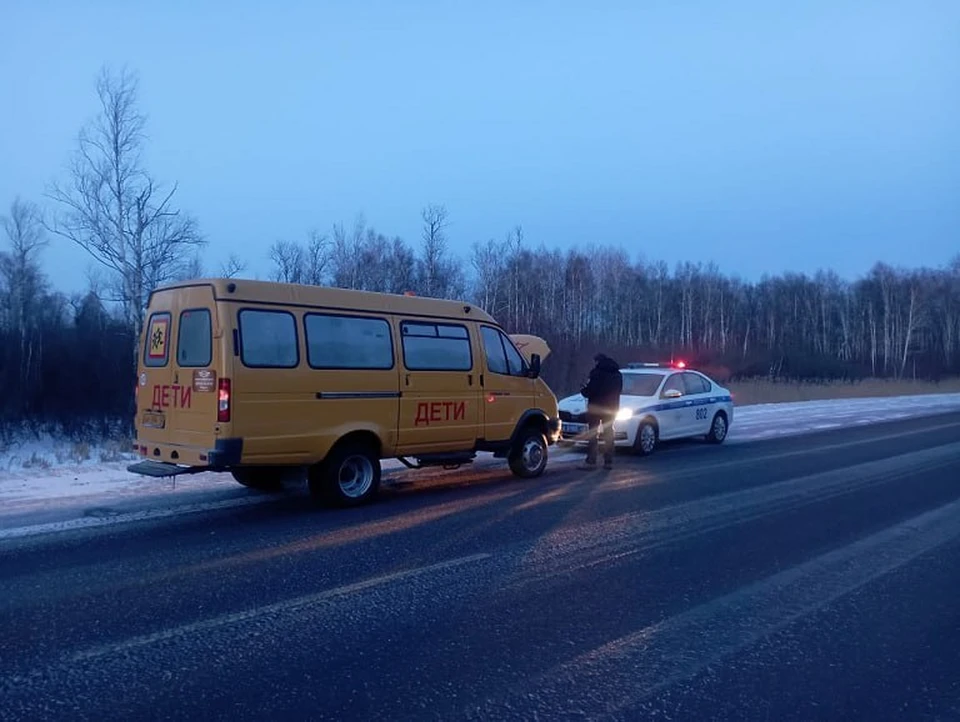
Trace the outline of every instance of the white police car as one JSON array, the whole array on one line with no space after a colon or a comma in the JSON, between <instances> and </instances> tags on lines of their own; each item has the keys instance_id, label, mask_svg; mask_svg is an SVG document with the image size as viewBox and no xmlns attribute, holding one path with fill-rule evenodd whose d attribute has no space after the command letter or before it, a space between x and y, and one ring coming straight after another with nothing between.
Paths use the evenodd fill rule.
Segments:
<instances>
[{"instance_id":1,"label":"white police car","mask_svg":"<svg viewBox=\"0 0 960 722\"><path fill-rule=\"evenodd\" d=\"M647 455L653 452L658 441L697 437L703 437L714 443L723 443L733 421L734 409L731 393L702 373L685 367L681 361L676 364L634 363L622 368L623 388L620 400L620 409L614 424L615 446L632 448L638 454ZM561 424L561 444L586 444L587 420L587 401L579 394L563 398L558 404Z\"/></svg>"}]
</instances>

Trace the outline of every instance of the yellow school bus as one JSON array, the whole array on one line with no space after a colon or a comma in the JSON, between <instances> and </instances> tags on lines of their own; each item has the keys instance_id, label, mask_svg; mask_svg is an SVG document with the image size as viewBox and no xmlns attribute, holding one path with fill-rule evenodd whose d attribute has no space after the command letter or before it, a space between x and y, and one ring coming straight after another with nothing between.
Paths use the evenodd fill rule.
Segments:
<instances>
[{"instance_id":1,"label":"yellow school bus","mask_svg":"<svg viewBox=\"0 0 960 722\"><path fill-rule=\"evenodd\" d=\"M149 299L139 351L135 451L145 459L127 468L142 475L162 477L206 471L230 472L239 483L259 489L275 488L290 476L306 477L312 495L345 506L372 500L380 488L381 459L397 458L411 468L441 465L454 467L471 462L479 451L506 459L513 473L526 479L540 476L546 467L549 447L558 441L560 425L556 397L540 376L540 366L550 348L536 336L517 336L517 343L481 308L459 301L250 280L204 279L169 285L155 290Z\"/></svg>"}]
</instances>

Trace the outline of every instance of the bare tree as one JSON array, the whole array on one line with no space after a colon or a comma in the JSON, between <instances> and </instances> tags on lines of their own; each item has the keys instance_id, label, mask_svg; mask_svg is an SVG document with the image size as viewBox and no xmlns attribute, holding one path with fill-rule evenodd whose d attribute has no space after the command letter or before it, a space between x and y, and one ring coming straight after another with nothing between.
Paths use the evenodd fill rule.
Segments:
<instances>
[{"instance_id":1,"label":"bare tree","mask_svg":"<svg viewBox=\"0 0 960 722\"><path fill-rule=\"evenodd\" d=\"M422 295L433 297L445 297L451 295L456 281L454 277L459 265L448 260L446 255L447 247L445 231L449 224L446 208L441 205L429 205L420 212L423 223L421 235L423 243L420 265L420 291Z\"/></svg>"},{"instance_id":2,"label":"bare tree","mask_svg":"<svg viewBox=\"0 0 960 722\"><path fill-rule=\"evenodd\" d=\"M180 268L173 280L184 281L199 279L206 276L206 271L204 266L203 259L200 253L194 253L189 258ZM160 280L151 284L150 287L153 288L160 284Z\"/></svg>"},{"instance_id":3,"label":"bare tree","mask_svg":"<svg viewBox=\"0 0 960 722\"><path fill-rule=\"evenodd\" d=\"M330 259L332 282L335 287L354 289L360 288L360 259L364 242L366 222L362 214L358 214L355 220L353 230L348 232L342 222L334 225L332 235L332 246L330 250Z\"/></svg>"},{"instance_id":4,"label":"bare tree","mask_svg":"<svg viewBox=\"0 0 960 722\"><path fill-rule=\"evenodd\" d=\"M39 253L47 244L40 210L35 204L16 198L11 205L9 216L0 217L10 248L9 252L0 253L0 279L3 283L3 309L8 317L17 345L17 384L10 390L17 399L18 411L23 410L24 391L36 375L40 350L39 324L46 284L39 262Z\"/></svg>"},{"instance_id":5,"label":"bare tree","mask_svg":"<svg viewBox=\"0 0 960 722\"><path fill-rule=\"evenodd\" d=\"M387 291L398 294L413 290L416 284L416 258L413 249L399 237L394 237L385 263L384 272L389 276L391 284Z\"/></svg>"},{"instance_id":6,"label":"bare tree","mask_svg":"<svg viewBox=\"0 0 960 722\"><path fill-rule=\"evenodd\" d=\"M490 239L483 244L475 242L472 247L471 263L475 281L473 291L474 298L480 307L493 314L498 314L500 308L501 294L501 285L504 274L504 262L507 248L506 244Z\"/></svg>"},{"instance_id":7,"label":"bare tree","mask_svg":"<svg viewBox=\"0 0 960 722\"><path fill-rule=\"evenodd\" d=\"M285 283L302 283L304 266L303 247L292 241L279 240L272 245L269 252L269 256L274 265L272 276L273 280Z\"/></svg>"},{"instance_id":8,"label":"bare tree","mask_svg":"<svg viewBox=\"0 0 960 722\"><path fill-rule=\"evenodd\" d=\"M117 300L121 303L125 320L139 338L144 307L150 291L158 285L181 275L194 250L204 243L194 218L174 208L172 202L177 186L163 191L143 165L142 154L145 139L146 118L138 109L138 82L135 75L125 70L115 77L104 67L95 86L101 109L96 118L80 132L77 149L69 166L69 179L65 184L53 183L48 194L61 208L48 228L53 232L77 244L112 273Z\"/></svg>"},{"instance_id":9,"label":"bare tree","mask_svg":"<svg viewBox=\"0 0 960 722\"><path fill-rule=\"evenodd\" d=\"M242 261L236 254L231 254L225 262L220 265L220 275L225 278L235 278L246 271L248 267L246 262Z\"/></svg>"},{"instance_id":10,"label":"bare tree","mask_svg":"<svg viewBox=\"0 0 960 722\"><path fill-rule=\"evenodd\" d=\"M327 272L332 260L332 253L331 244L328 238L317 231L311 231L303 254L305 265L303 282L312 285L322 285L326 282Z\"/></svg>"},{"instance_id":11,"label":"bare tree","mask_svg":"<svg viewBox=\"0 0 960 722\"><path fill-rule=\"evenodd\" d=\"M108 282L105 276L105 269L100 265L91 265L87 270L85 276L87 281L88 293L93 294L102 304L104 301Z\"/></svg>"},{"instance_id":12,"label":"bare tree","mask_svg":"<svg viewBox=\"0 0 960 722\"><path fill-rule=\"evenodd\" d=\"M326 281L328 268L334 259L329 240L317 232L312 230L306 244L289 241L276 241L270 249L270 258L274 266L272 278L280 282L313 285L323 285Z\"/></svg>"}]
</instances>

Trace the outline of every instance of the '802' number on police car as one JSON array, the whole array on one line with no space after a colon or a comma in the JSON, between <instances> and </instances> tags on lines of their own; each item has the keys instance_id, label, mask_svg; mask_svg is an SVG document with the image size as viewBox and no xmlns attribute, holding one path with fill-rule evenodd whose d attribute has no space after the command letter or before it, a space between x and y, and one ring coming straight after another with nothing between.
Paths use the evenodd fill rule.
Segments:
<instances>
[{"instance_id":1,"label":"'802' number on police car","mask_svg":"<svg viewBox=\"0 0 960 722\"><path fill-rule=\"evenodd\" d=\"M696 409L696 420L703 420L707 419L708 415L708 407L701 407Z\"/></svg>"}]
</instances>

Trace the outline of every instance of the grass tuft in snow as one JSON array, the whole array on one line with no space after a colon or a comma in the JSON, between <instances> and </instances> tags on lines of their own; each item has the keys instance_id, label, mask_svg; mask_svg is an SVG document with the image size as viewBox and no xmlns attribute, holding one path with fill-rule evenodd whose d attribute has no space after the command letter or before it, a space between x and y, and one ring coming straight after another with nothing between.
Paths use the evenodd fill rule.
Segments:
<instances>
[{"instance_id":1,"label":"grass tuft in snow","mask_svg":"<svg viewBox=\"0 0 960 722\"><path fill-rule=\"evenodd\" d=\"M0 437L0 470L12 473L28 470L45 470L57 467L79 469L97 466L123 465L137 458L130 450L131 436L123 424L108 424L101 422L96 425L78 426L68 433L61 429L39 429L26 423L13 429L8 425ZM103 436L104 431L109 432L110 436Z\"/></svg>"},{"instance_id":2,"label":"grass tuft in snow","mask_svg":"<svg viewBox=\"0 0 960 722\"><path fill-rule=\"evenodd\" d=\"M85 442L78 442L74 443L68 442L56 445L53 449L53 453L58 463L62 465L70 463L75 464L80 464L91 459L91 448L89 443Z\"/></svg>"},{"instance_id":3,"label":"grass tuft in snow","mask_svg":"<svg viewBox=\"0 0 960 722\"><path fill-rule=\"evenodd\" d=\"M30 457L22 462L22 467L29 469L49 469L53 464L45 457L34 451L30 456Z\"/></svg>"},{"instance_id":4,"label":"grass tuft in snow","mask_svg":"<svg viewBox=\"0 0 960 722\"><path fill-rule=\"evenodd\" d=\"M115 463L125 461L129 461L137 456L128 451L130 444L121 442L114 439L104 442L99 451L99 458L101 463Z\"/></svg>"}]
</instances>

